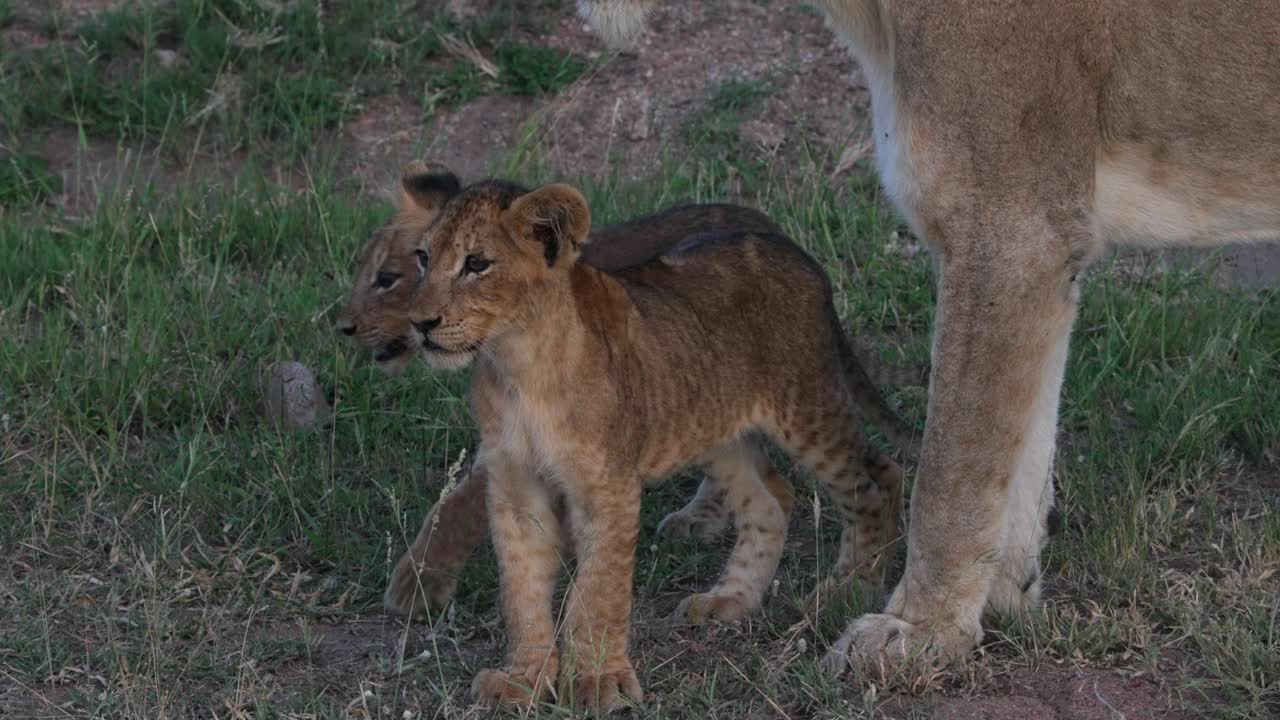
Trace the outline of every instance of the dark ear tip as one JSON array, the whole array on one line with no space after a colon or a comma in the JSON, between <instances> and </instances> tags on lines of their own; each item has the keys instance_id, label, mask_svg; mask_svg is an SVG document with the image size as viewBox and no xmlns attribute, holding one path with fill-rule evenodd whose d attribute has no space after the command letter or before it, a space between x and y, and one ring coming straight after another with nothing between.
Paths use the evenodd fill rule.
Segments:
<instances>
[{"instance_id":1,"label":"dark ear tip","mask_svg":"<svg viewBox=\"0 0 1280 720\"><path fill-rule=\"evenodd\" d=\"M453 173L447 165L439 162L416 159L407 163L402 170L401 174L402 178L407 178L420 175L452 175Z\"/></svg>"},{"instance_id":2,"label":"dark ear tip","mask_svg":"<svg viewBox=\"0 0 1280 720\"><path fill-rule=\"evenodd\" d=\"M461 186L459 178L446 169L443 174L427 174L407 175L402 178L405 189L411 192L424 195L437 194L452 195L460 192Z\"/></svg>"},{"instance_id":3,"label":"dark ear tip","mask_svg":"<svg viewBox=\"0 0 1280 720\"><path fill-rule=\"evenodd\" d=\"M437 177L448 178L456 185L460 185L457 175L446 165L439 162L419 160L410 161L402 170L401 176L402 182L409 183L424 177Z\"/></svg>"},{"instance_id":4,"label":"dark ear tip","mask_svg":"<svg viewBox=\"0 0 1280 720\"><path fill-rule=\"evenodd\" d=\"M401 185L405 202L415 204L425 209L433 210L437 209L450 198L461 191L461 184L459 178L443 164L415 160L406 165L402 172Z\"/></svg>"}]
</instances>

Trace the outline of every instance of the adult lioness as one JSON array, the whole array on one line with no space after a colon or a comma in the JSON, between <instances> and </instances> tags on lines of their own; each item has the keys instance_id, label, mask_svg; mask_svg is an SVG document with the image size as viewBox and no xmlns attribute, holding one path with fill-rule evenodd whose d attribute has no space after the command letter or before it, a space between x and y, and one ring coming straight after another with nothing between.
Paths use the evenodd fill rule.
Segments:
<instances>
[{"instance_id":1,"label":"adult lioness","mask_svg":"<svg viewBox=\"0 0 1280 720\"><path fill-rule=\"evenodd\" d=\"M835 31L845 39L868 77L879 174L899 209L937 257L938 296L928 419L911 512L907 569L883 613L855 620L827 657L831 667L842 668L847 657L895 666L917 647L921 660L963 657L980 641L983 609L1014 613L1039 601L1039 556L1053 495L1052 468L1058 401L1079 292L1077 279L1109 240L1155 246L1277 239L1280 226L1280 3L1264 0L1204 4L1195 0L1058 0L1054 2L976 2L961 0L820 0ZM581 13L613 42L637 32L655 0L579 0Z\"/></svg>"},{"instance_id":2,"label":"adult lioness","mask_svg":"<svg viewBox=\"0 0 1280 720\"><path fill-rule=\"evenodd\" d=\"M561 560L557 498L563 498L571 526L578 571L567 601L566 647L576 665L571 686L576 702L609 709L622 693L638 700L641 691L628 657L629 614L641 486L661 480L687 464L704 462L715 468L734 516L738 538L726 572L710 592L687 598L680 610L690 619L739 619L758 605L778 563L787 526L775 499L762 488L757 467L763 454L748 432L764 431L816 474L834 495L845 525L835 576L855 573L873 579L880 568L875 561L891 528L900 475L898 466L865 441L859 422L859 376L834 308L828 279L816 262L780 234L730 232L696 234L649 263L607 274L578 260L591 222L586 200L569 185L550 185L531 192L492 180L474 185L449 200L422 238L427 274L413 306L413 320L429 365L450 370L480 355L472 385L481 437L476 462L489 472L488 511L501 574L502 605L510 646L505 669L479 673L471 689L478 698L528 705L556 680L559 664L551 602Z\"/></svg>"},{"instance_id":3,"label":"adult lioness","mask_svg":"<svg viewBox=\"0 0 1280 720\"><path fill-rule=\"evenodd\" d=\"M422 342L409 323L409 304L422 269L415 250L417 238L429 226L444 203L461 189L460 180L444 165L416 161L407 165L401 177L399 209L390 221L373 234L363 250L355 284L337 324L338 329L373 350L381 368L397 373L416 355ZM474 468L428 512L414 541L395 565L383 602L392 611L409 614L444 605L453 597L459 571L488 532L484 503L486 476L483 467ZM728 231L778 234L782 232L767 215L751 208L727 204L687 204L622 223L591 229L591 241L584 245L581 261L602 270L615 272L650 260L685 238L701 232ZM731 518L713 468L687 506L666 516L658 529L665 534L711 540L726 531ZM907 449L912 444L911 431L889 408L874 386L864 380L857 386L858 403L898 448ZM922 374L918 368L891 368L868 354L854 359L849 372L864 379L863 368L880 384L918 384ZM758 457L758 469L765 484L789 517L793 503L793 487L765 456Z\"/></svg>"}]
</instances>

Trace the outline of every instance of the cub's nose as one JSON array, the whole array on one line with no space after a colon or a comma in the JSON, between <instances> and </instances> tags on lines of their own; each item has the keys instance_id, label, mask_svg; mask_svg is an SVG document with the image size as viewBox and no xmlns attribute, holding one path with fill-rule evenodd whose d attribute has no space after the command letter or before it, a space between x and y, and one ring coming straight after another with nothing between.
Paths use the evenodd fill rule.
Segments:
<instances>
[{"instance_id":1,"label":"cub's nose","mask_svg":"<svg viewBox=\"0 0 1280 720\"><path fill-rule=\"evenodd\" d=\"M425 335L436 328L442 323L442 316L438 316L433 319L413 321L414 327L424 335Z\"/></svg>"},{"instance_id":2,"label":"cub's nose","mask_svg":"<svg viewBox=\"0 0 1280 720\"><path fill-rule=\"evenodd\" d=\"M354 335L357 331L357 327L354 322L346 319L340 319L336 325L336 329L342 334L348 336Z\"/></svg>"}]
</instances>

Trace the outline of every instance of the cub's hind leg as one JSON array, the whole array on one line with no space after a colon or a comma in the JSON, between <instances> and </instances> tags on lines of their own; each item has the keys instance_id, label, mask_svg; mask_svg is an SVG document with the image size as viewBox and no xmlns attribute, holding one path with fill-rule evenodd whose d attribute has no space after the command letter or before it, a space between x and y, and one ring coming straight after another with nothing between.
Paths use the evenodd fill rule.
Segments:
<instances>
[{"instance_id":1,"label":"cub's hind leg","mask_svg":"<svg viewBox=\"0 0 1280 720\"><path fill-rule=\"evenodd\" d=\"M685 507L666 516L659 525L658 533L677 538L693 537L709 543L725 533L732 519L732 512L726 501L725 483L715 476L713 468L708 468L695 496ZM767 490L779 504L784 514L784 521L789 520L794 504L795 493L791 482L777 470L765 453L759 452L756 464Z\"/></svg>"},{"instance_id":2,"label":"cub's hind leg","mask_svg":"<svg viewBox=\"0 0 1280 720\"><path fill-rule=\"evenodd\" d=\"M658 533L673 538L695 538L703 542L710 542L722 535L727 529L731 519L725 496L726 490L714 475L707 474L699 485L695 496L681 509L665 516L658 527Z\"/></svg>"},{"instance_id":3,"label":"cub's hind leg","mask_svg":"<svg viewBox=\"0 0 1280 720\"><path fill-rule=\"evenodd\" d=\"M840 514L843 528L839 555L832 575L838 579L854 576L869 583L881 583L886 564L887 549L896 533L896 511L901 490L902 471L896 463L868 443L848 393L841 391L823 396L817 393L810 397L797 398L794 408L774 429L776 439L798 461L810 469L826 487Z\"/></svg>"},{"instance_id":4,"label":"cub's hind leg","mask_svg":"<svg viewBox=\"0 0 1280 720\"><path fill-rule=\"evenodd\" d=\"M866 586L879 586L888 571L894 556L893 548L903 537L899 530L904 472L901 466L878 448L868 443L863 453L862 469L871 481L870 495L855 498L856 532L852 532L846 527L842 538L841 555L834 572L826 578L819 581L806 602L807 612L816 612L821 603L850 582L861 583ZM869 558L869 562L860 559Z\"/></svg>"},{"instance_id":5,"label":"cub's hind leg","mask_svg":"<svg viewBox=\"0 0 1280 720\"><path fill-rule=\"evenodd\" d=\"M780 561L793 497L790 484L778 473L757 440L735 440L712 452L707 463L708 474L721 488L726 506L733 517L737 536L735 545L722 576L710 591L687 597L676 610L676 619L698 625L710 619L729 622L741 619L759 607ZM785 499L780 503L778 493Z\"/></svg>"}]
</instances>

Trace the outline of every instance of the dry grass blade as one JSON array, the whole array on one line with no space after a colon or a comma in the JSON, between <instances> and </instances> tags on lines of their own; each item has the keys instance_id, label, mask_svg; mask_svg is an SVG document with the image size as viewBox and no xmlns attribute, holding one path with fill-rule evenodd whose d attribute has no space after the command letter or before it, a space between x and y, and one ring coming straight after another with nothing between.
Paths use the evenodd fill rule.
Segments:
<instances>
[{"instance_id":1,"label":"dry grass blade","mask_svg":"<svg viewBox=\"0 0 1280 720\"><path fill-rule=\"evenodd\" d=\"M856 141L845 148L831 173L831 177L835 177L850 171L864 158L871 154L872 148L870 142L865 140Z\"/></svg>"},{"instance_id":2,"label":"dry grass blade","mask_svg":"<svg viewBox=\"0 0 1280 720\"><path fill-rule=\"evenodd\" d=\"M215 80L213 86L207 90L208 98L204 105L187 119L186 124L193 127L213 115L224 116L237 110L241 103L244 88L240 76L233 74L221 74Z\"/></svg>"},{"instance_id":3,"label":"dry grass blade","mask_svg":"<svg viewBox=\"0 0 1280 720\"><path fill-rule=\"evenodd\" d=\"M247 31L233 23L228 17L215 6L212 11L232 30L229 41L235 46L242 49L257 50L283 42L288 37L277 27L269 27L254 31ZM285 11L290 8L278 5L277 14Z\"/></svg>"},{"instance_id":4,"label":"dry grass blade","mask_svg":"<svg viewBox=\"0 0 1280 720\"><path fill-rule=\"evenodd\" d=\"M477 68L480 72L493 79L497 79L499 75L499 69L496 64L484 57L468 36L464 41L451 34L441 34L440 39L443 46L449 53L470 63Z\"/></svg>"}]
</instances>

